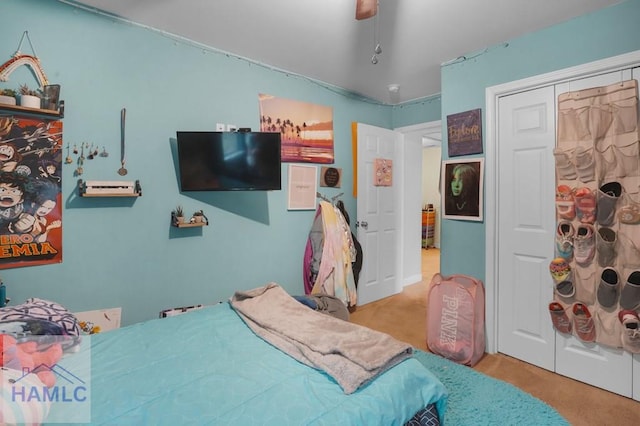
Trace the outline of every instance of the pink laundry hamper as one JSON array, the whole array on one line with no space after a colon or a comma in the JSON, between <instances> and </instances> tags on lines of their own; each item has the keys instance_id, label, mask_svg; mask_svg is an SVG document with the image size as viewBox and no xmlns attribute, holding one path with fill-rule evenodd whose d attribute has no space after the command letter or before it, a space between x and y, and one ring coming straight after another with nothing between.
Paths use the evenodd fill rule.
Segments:
<instances>
[{"instance_id":1,"label":"pink laundry hamper","mask_svg":"<svg viewBox=\"0 0 640 426\"><path fill-rule=\"evenodd\" d=\"M446 277L437 272L432 278L428 289L427 312L427 345L430 351L443 357L458 363L471 366L475 365L483 356L485 349L485 304L484 287L482 281L470 276L458 274Z\"/></svg>"}]
</instances>

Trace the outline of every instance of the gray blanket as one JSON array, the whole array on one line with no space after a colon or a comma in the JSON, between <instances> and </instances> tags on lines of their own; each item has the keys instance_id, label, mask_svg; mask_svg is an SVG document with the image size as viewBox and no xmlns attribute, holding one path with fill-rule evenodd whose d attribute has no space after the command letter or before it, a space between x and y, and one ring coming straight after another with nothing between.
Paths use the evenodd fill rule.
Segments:
<instances>
[{"instance_id":1,"label":"gray blanket","mask_svg":"<svg viewBox=\"0 0 640 426\"><path fill-rule=\"evenodd\" d=\"M413 349L410 345L399 341L388 335L377 331L314 311L302 305L275 283L270 283L265 286L243 292L236 292L230 301L231 305L249 327L260 337L302 363L325 372L338 382L346 394L350 394L388 369L412 355Z\"/></svg>"}]
</instances>

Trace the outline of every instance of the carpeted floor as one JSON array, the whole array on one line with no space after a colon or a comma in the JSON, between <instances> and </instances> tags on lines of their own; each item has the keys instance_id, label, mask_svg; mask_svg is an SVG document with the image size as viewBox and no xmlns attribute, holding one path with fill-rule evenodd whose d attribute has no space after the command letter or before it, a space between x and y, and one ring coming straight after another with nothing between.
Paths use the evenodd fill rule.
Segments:
<instances>
[{"instance_id":1,"label":"carpeted floor","mask_svg":"<svg viewBox=\"0 0 640 426\"><path fill-rule=\"evenodd\" d=\"M503 354L498 353L485 355L473 369L492 377L509 383L541 400L558 411L571 425L582 426L640 426L640 402L605 391L537 367ZM431 248L422 250L423 268L423 281L405 287L401 293L357 308L351 315L351 321L388 333L400 340L410 343L417 349L428 351L426 344L426 294L428 282L435 272L439 271L439 250Z\"/></svg>"},{"instance_id":2,"label":"carpeted floor","mask_svg":"<svg viewBox=\"0 0 640 426\"><path fill-rule=\"evenodd\" d=\"M538 399L512 385L477 372L471 368L454 363L443 358L423 351L417 350L414 357L428 368L445 386L449 393L447 401L447 409L444 415L445 425L465 426L496 425L530 426L549 425L568 425L568 423L557 411Z\"/></svg>"}]
</instances>

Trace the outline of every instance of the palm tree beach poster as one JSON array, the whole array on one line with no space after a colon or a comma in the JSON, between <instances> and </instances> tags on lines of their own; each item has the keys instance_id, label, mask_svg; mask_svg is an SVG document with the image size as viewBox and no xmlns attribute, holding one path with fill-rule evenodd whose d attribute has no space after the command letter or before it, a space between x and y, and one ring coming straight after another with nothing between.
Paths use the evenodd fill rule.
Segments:
<instances>
[{"instance_id":1,"label":"palm tree beach poster","mask_svg":"<svg viewBox=\"0 0 640 426\"><path fill-rule=\"evenodd\" d=\"M279 132L281 136L281 162L301 162L330 164L334 163L333 109L330 107L281 98L266 94L259 94L260 120L260 132Z\"/></svg>"}]
</instances>

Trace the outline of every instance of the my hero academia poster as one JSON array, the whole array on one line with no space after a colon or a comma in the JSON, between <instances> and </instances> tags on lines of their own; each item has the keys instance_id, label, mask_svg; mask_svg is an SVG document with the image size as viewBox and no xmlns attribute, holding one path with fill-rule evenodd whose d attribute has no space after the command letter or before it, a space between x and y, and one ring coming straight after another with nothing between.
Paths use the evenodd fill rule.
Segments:
<instances>
[{"instance_id":1,"label":"my hero academia poster","mask_svg":"<svg viewBox=\"0 0 640 426\"><path fill-rule=\"evenodd\" d=\"M62 121L56 121L10 116L0 117L0 269L56 263L62 262L62 217L61 194L62 134Z\"/></svg>"}]
</instances>

